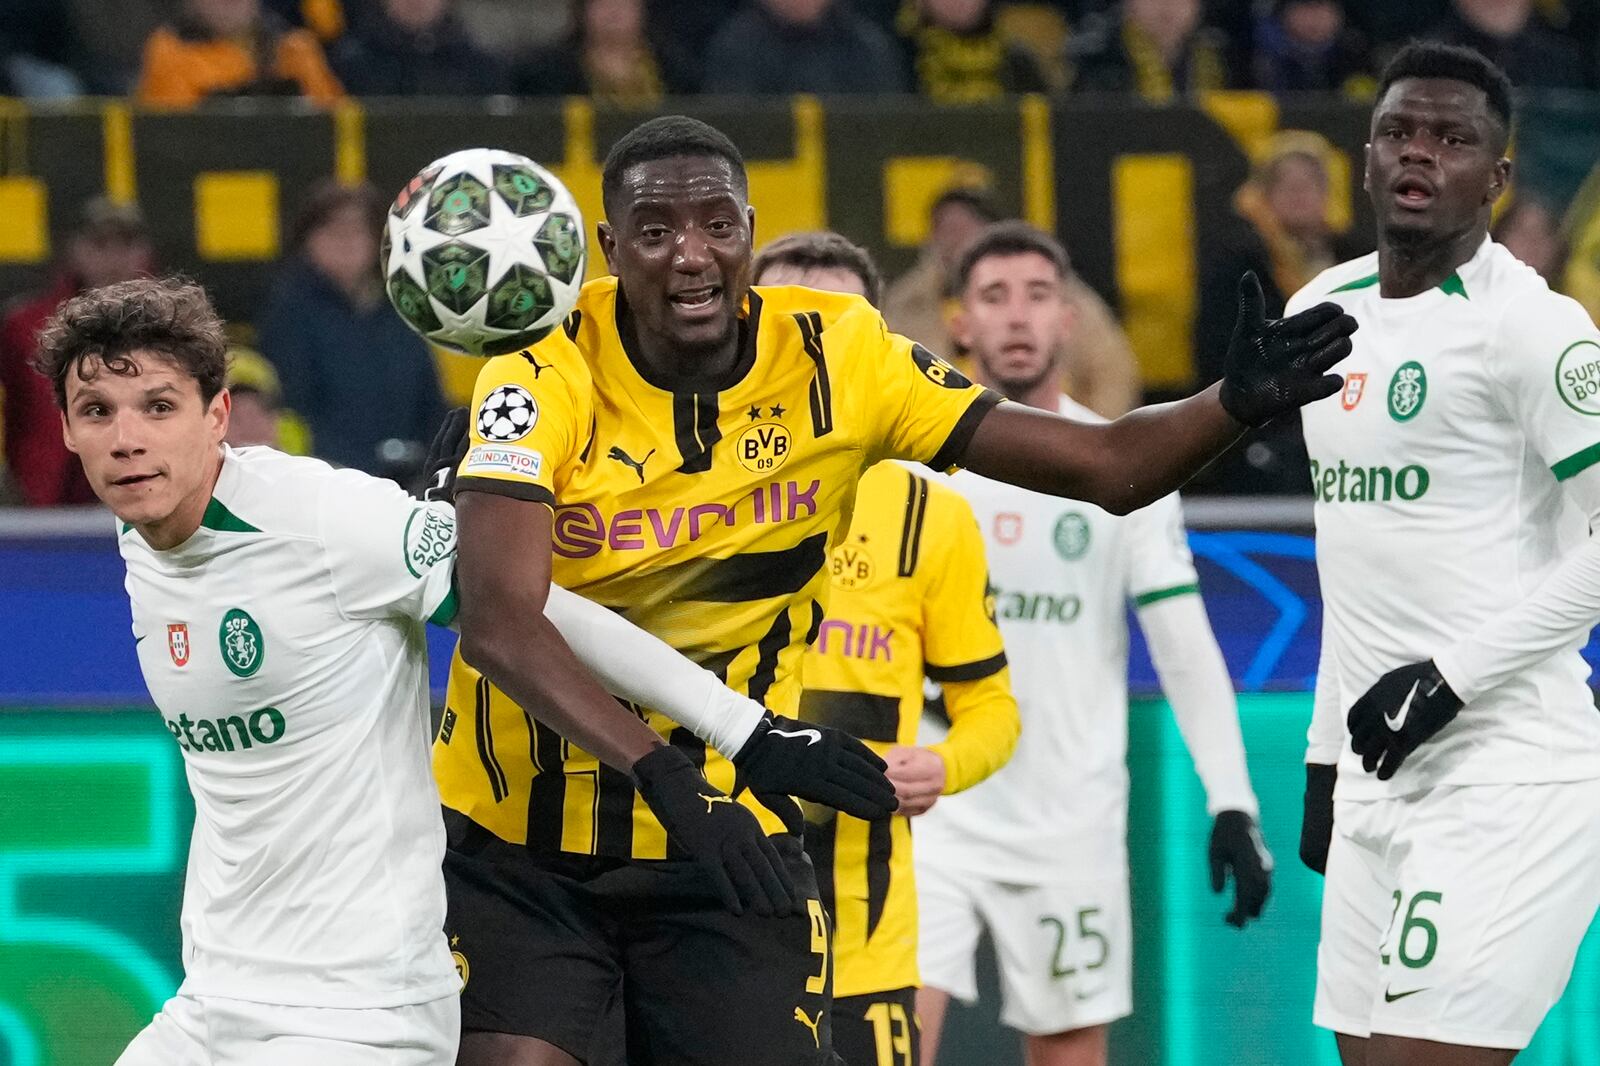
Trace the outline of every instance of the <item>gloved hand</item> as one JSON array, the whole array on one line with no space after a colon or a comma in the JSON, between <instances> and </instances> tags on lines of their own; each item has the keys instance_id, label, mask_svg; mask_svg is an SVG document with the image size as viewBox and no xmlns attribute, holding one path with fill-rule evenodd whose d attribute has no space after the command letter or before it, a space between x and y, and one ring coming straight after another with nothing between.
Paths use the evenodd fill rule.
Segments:
<instances>
[{"instance_id":1,"label":"gloved hand","mask_svg":"<svg viewBox=\"0 0 1600 1066\"><path fill-rule=\"evenodd\" d=\"M1306 782L1299 853L1303 864L1318 874L1325 874L1333 827L1334 811L1334 794L1337 776L1336 765L1308 763L1306 767Z\"/></svg>"},{"instance_id":2,"label":"gloved hand","mask_svg":"<svg viewBox=\"0 0 1600 1066\"><path fill-rule=\"evenodd\" d=\"M828 806L866 821L886 817L898 809L894 787L885 775L886 763L859 740L837 729L768 714L732 760L737 770L739 783L759 795L777 793Z\"/></svg>"},{"instance_id":3,"label":"gloved hand","mask_svg":"<svg viewBox=\"0 0 1600 1066\"><path fill-rule=\"evenodd\" d=\"M1260 426L1280 415L1340 391L1343 378L1328 371L1353 350L1349 337L1357 329L1357 322L1335 304L1325 302L1288 318L1266 321L1261 285L1253 272L1246 272L1238 284L1239 308L1228 349L1220 394L1221 405L1233 418L1250 426Z\"/></svg>"},{"instance_id":4,"label":"gloved hand","mask_svg":"<svg viewBox=\"0 0 1600 1066\"><path fill-rule=\"evenodd\" d=\"M429 447L423 467L423 483L419 495L423 500L453 503L454 485L457 471L469 448L468 421L469 415L466 407L458 407L449 411Z\"/></svg>"},{"instance_id":5,"label":"gloved hand","mask_svg":"<svg viewBox=\"0 0 1600 1066\"><path fill-rule=\"evenodd\" d=\"M729 910L739 916L748 907L761 917L781 917L793 914L797 893L783 862L753 813L708 783L700 771L680 749L662 744L635 762L630 771L644 801L660 820L669 835L698 863Z\"/></svg>"},{"instance_id":6,"label":"gloved hand","mask_svg":"<svg viewBox=\"0 0 1600 1066\"><path fill-rule=\"evenodd\" d=\"M1228 870L1232 871L1234 883L1234 906L1224 919L1229 924L1240 929L1251 919L1259 918L1270 892L1273 861L1262 840L1253 816L1238 810L1225 810L1218 813L1214 821L1209 846L1211 887L1214 894L1224 891Z\"/></svg>"},{"instance_id":7,"label":"gloved hand","mask_svg":"<svg viewBox=\"0 0 1600 1066\"><path fill-rule=\"evenodd\" d=\"M1380 780L1390 780L1409 755L1453 720L1463 704L1438 671L1433 660L1395 668L1381 677L1354 703L1347 717L1353 751L1362 756L1364 769L1370 773L1375 769Z\"/></svg>"}]
</instances>

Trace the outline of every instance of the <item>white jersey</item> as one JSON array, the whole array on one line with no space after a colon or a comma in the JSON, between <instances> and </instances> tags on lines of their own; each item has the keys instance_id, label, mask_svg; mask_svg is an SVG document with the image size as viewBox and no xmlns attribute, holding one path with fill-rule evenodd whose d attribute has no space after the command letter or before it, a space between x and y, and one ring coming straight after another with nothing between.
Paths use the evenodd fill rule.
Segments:
<instances>
[{"instance_id":1,"label":"white jersey","mask_svg":"<svg viewBox=\"0 0 1600 1066\"><path fill-rule=\"evenodd\" d=\"M1012 759L988 780L964 792L943 798L915 823L918 861L981 870L993 879L1038 885L1105 871L1106 863L1124 863L1127 813L1128 608L1197 593L1198 584L1176 495L1122 518L1094 506L1034 492L960 471L947 482L970 502L984 534L997 612L1022 721L1022 734ZM1234 718L1231 770L1233 796L1222 805L1254 809ZM1059 413L1081 420L1104 421L1064 396ZM1220 673L1226 715L1236 715L1224 672Z\"/></svg>"},{"instance_id":2,"label":"white jersey","mask_svg":"<svg viewBox=\"0 0 1600 1066\"><path fill-rule=\"evenodd\" d=\"M228 449L201 529L176 549L153 551L135 530L120 532L138 656L148 689L184 759L196 811L182 912L184 994L297 1006L379 1008L421 1003L455 993L461 986L444 936L445 900L441 866L446 842L429 757L429 699L424 621L448 621L454 610L451 579L455 542L454 513L445 505L417 503L389 482L264 448Z\"/></svg>"},{"instance_id":3,"label":"white jersey","mask_svg":"<svg viewBox=\"0 0 1600 1066\"><path fill-rule=\"evenodd\" d=\"M1600 777L1600 723L1576 636L1557 652L1471 699L1452 723L1416 751L1388 783L1364 771L1350 747L1344 720L1350 707L1385 671L1433 657L1447 680L1469 676L1476 665L1452 662L1450 648L1523 601L1588 534L1587 516L1566 497L1562 483L1600 460L1600 334L1578 303L1550 291L1541 277L1498 245L1487 242L1442 286L1406 299L1381 299L1376 254L1328 269L1289 302L1289 314L1326 299L1337 302L1360 323L1352 354L1336 369L1347 376L1343 395L1310 405L1302 412L1315 504L1318 567L1324 606L1322 655L1309 760L1339 763L1338 795L1349 800L1400 796L1436 786L1556 782Z\"/></svg>"}]
</instances>

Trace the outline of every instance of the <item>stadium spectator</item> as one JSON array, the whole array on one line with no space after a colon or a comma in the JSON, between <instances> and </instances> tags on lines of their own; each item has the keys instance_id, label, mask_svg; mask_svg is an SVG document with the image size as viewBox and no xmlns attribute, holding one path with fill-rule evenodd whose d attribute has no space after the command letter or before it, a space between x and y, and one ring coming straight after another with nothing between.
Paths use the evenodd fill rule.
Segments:
<instances>
[{"instance_id":1,"label":"stadium spectator","mask_svg":"<svg viewBox=\"0 0 1600 1066\"><path fill-rule=\"evenodd\" d=\"M95 498L77 460L65 448L51 382L33 369L39 329L62 302L84 290L131 279L151 271L154 256L144 220L136 207L98 198L85 203L56 278L43 291L20 299L0 319L0 390L5 394L3 415L6 463L24 504L35 506L92 503Z\"/></svg>"},{"instance_id":2,"label":"stadium spectator","mask_svg":"<svg viewBox=\"0 0 1600 1066\"><path fill-rule=\"evenodd\" d=\"M1200 0L1125 0L1115 9L1085 20L1081 31L1067 40L1068 87L1074 92L1109 92L1132 94L1152 103L1166 103L1181 95L1233 87L1225 56L1225 42L1217 32L1202 25Z\"/></svg>"},{"instance_id":3,"label":"stadium spectator","mask_svg":"<svg viewBox=\"0 0 1600 1066\"><path fill-rule=\"evenodd\" d=\"M1493 227L1492 236L1517 258L1535 270L1554 288L1559 288L1568 257L1568 243L1562 231L1562 219L1546 200L1520 192L1502 214Z\"/></svg>"},{"instance_id":4,"label":"stadium spectator","mask_svg":"<svg viewBox=\"0 0 1600 1066\"><path fill-rule=\"evenodd\" d=\"M181 13L181 0L62 0L60 7L70 24L74 46L74 66L89 94L123 96L132 92L137 84L145 43L158 29L177 20Z\"/></svg>"},{"instance_id":5,"label":"stadium spectator","mask_svg":"<svg viewBox=\"0 0 1600 1066\"><path fill-rule=\"evenodd\" d=\"M1548 28L1535 17L1534 0L1454 0L1453 10L1426 34L1429 38L1473 48L1502 68L1518 88L1582 88L1586 81L1585 57L1578 43Z\"/></svg>"},{"instance_id":6,"label":"stadium spectator","mask_svg":"<svg viewBox=\"0 0 1600 1066\"><path fill-rule=\"evenodd\" d=\"M1194 343L1198 382L1203 386L1220 379L1236 310L1239 279L1247 269L1260 279L1268 317L1282 315L1286 300L1323 270L1362 252L1330 225L1330 161L1335 150L1320 134L1288 130L1275 136L1250 177L1234 196L1234 216L1202 256L1200 302ZM1210 491L1261 493L1302 493L1307 483L1306 458L1297 417L1289 417L1266 428L1205 471L1196 485Z\"/></svg>"},{"instance_id":7,"label":"stadium spectator","mask_svg":"<svg viewBox=\"0 0 1600 1066\"><path fill-rule=\"evenodd\" d=\"M303 96L325 106L343 97L342 88L328 66L321 45L309 30L289 28L274 16L261 10L259 0L186 0L176 23L158 29L146 42L137 96L141 103L169 107L194 107L209 98L236 96Z\"/></svg>"},{"instance_id":8,"label":"stadium spectator","mask_svg":"<svg viewBox=\"0 0 1600 1066\"><path fill-rule=\"evenodd\" d=\"M282 449L284 445L281 410L281 388L278 376L271 363L258 352L247 348L233 347L229 349L226 383L231 396L232 404L225 443L235 447L262 445Z\"/></svg>"},{"instance_id":9,"label":"stadium spectator","mask_svg":"<svg viewBox=\"0 0 1600 1066\"><path fill-rule=\"evenodd\" d=\"M415 473L406 466L419 461L444 412L435 366L425 343L404 324L385 298L378 266L378 243L387 201L371 186L344 187L330 181L314 189L293 229L293 253L271 291L259 325L258 344L281 376L285 402L308 423L313 453L334 463L397 478Z\"/></svg>"},{"instance_id":10,"label":"stadium spectator","mask_svg":"<svg viewBox=\"0 0 1600 1066\"><path fill-rule=\"evenodd\" d=\"M587 95L599 101L633 107L654 105L664 96L691 92L696 84L691 64L670 44L651 35L644 0L573 0L572 32L566 41L536 53L514 74L515 90L519 95L542 96Z\"/></svg>"},{"instance_id":11,"label":"stadium spectator","mask_svg":"<svg viewBox=\"0 0 1600 1066\"><path fill-rule=\"evenodd\" d=\"M482 50L468 37L449 0L381 0L328 50L333 69L349 93L358 96L479 96L505 93L509 87L507 73L500 61Z\"/></svg>"},{"instance_id":12,"label":"stadium spectator","mask_svg":"<svg viewBox=\"0 0 1600 1066\"><path fill-rule=\"evenodd\" d=\"M1022 45L1005 37L997 24L994 0L915 0L902 9L899 28L906 48L912 83L918 92L939 103L958 103L996 99L1008 93L1043 92L1049 87L1032 54Z\"/></svg>"},{"instance_id":13,"label":"stadium spectator","mask_svg":"<svg viewBox=\"0 0 1600 1066\"><path fill-rule=\"evenodd\" d=\"M732 94L853 93L887 93L907 91L908 85L902 57L890 35L853 11L845 0L755 0L734 16L713 37L706 51L706 68L702 88L703 92Z\"/></svg>"},{"instance_id":14,"label":"stadium spectator","mask_svg":"<svg viewBox=\"0 0 1600 1066\"><path fill-rule=\"evenodd\" d=\"M33 99L59 99L77 96L83 92L83 83L71 67L75 49L71 24L62 6L54 0L7 0L0 8L0 95L13 95Z\"/></svg>"},{"instance_id":15,"label":"stadium spectator","mask_svg":"<svg viewBox=\"0 0 1600 1066\"><path fill-rule=\"evenodd\" d=\"M1370 97L1376 86L1370 64L1369 51L1363 38L1346 24L1343 9L1337 0L1277 0L1269 17L1260 20L1255 32L1253 66L1255 88L1275 92L1338 92L1357 97Z\"/></svg>"}]
</instances>

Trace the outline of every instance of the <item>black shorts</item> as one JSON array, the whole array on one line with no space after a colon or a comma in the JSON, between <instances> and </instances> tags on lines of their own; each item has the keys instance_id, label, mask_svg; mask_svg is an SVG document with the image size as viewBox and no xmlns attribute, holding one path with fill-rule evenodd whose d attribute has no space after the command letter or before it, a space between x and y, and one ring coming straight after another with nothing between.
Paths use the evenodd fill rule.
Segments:
<instances>
[{"instance_id":1,"label":"black shorts","mask_svg":"<svg viewBox=\"0 0 1600 1066\"><path fill-rule=\"evenodd\" d=\"M796 836L771 838L808 906L787 918L735 917L723 907L704 875L692 862L629 860L536 852L504 842L447 810L451 846L443 866L450 908L445 929L463 975L462 1030L519 1034L545 1040L590 1066L649 1066L838 1066L831 1044L831 964L828 923L822 910L813 869Z\"/></svg>"},{"instance_id":2,"label":"black shorts","mask_svg":"<svg viewBox=\"0 0 1600 1066\"><path fill-rule=\"evenodd\" d=\"M833 1038L835 1051L846 1066L920 1066L920 1023L915 1010L915 987L907 987L890 991L838 998L834 1002Z\"/></svg>"}]
</instances>

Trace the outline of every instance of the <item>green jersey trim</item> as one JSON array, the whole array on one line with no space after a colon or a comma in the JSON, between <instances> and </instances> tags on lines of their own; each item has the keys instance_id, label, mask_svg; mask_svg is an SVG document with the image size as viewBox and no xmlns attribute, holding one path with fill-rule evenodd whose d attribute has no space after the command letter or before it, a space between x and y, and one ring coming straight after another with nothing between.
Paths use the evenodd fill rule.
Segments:
<instances>
[{"instance_id":1,"label":"green jersey trim","mask_svg":"<svg viewBox=\"0 0 1600 1066\"><path fill-rule=\"evenodd\" d=\"M232 514L226 506L213 497L209 502L202 516L201 527L223 532L258 533L262 531ZM121 523L119 536L128 533L133 527L127 523Z\"/></svg>"},{"instance_id":2,"label":"green jersey trim","mask_svg":"<svg viewBox=\"0 0 1600 1066\"><path fill-rule=\"evenodd\" d=\"M1373 274L1354 280L1331 290L1329 294L1358 290L1374 286L1380 282L1378 273ZM1466 299L1470 299L1459 273L1454 273L1438 286L1441 291L1448 295L1458 295Z\"/></svg>"},{"instance_id":3,"label":"green jersey trim","mask_svg":"<svg viewBox=\"0 0 1600 1066\"><path fill-rule=\"evenodd\" d=\"M201 527L223 532L260 533L260 530L239 518L217 499L211 498L202 517Z\"/></svg>"},{"instance_id":4,"label":"green jersey trim","mask_svg":"<svg viewBox=\"0 0 1600 1066\"><path fill-rule=\"evenodd\" d=\"M1596 443L1575 453L1556 463L1550 468L1558 481L1565 481L1587 469L1600 461L1600 443Z\"/></svg>"},{"instance_id":5,"label":"green jersey trim","mask_svg":"<svg viewBox=\"0 0 1600 1066\"><path fill-rule=\"evenodd\" d=\"M1135 607L1143 607L1159 601L1184 595L1198 594L1200 590L1197 582L1149 591L1138 595L1134 599Z\"/></svg>"},{"instance_id":6,"label":"green jersey trim","mask_svg":"<svg viewBox=\"0 0 1600 1066\"><path fill-rule=\"evenodd\" d=\"M1347 283L1331 290L1330 294L1362 289L1378 284L1380 276L1376 273Z\"/></svg>"},{"instance_id":7,"label":"green jersey trim","mask_svg":"<svg viewBox=\"0 0 1600 1066\"><path fill-rule=\"evenodd\" d=\"M457 590L454 574L452 574L449 591L427 621L432 624L443 627L448 627L455 619L459 609Z\"/></svg>"}]
</instances>

